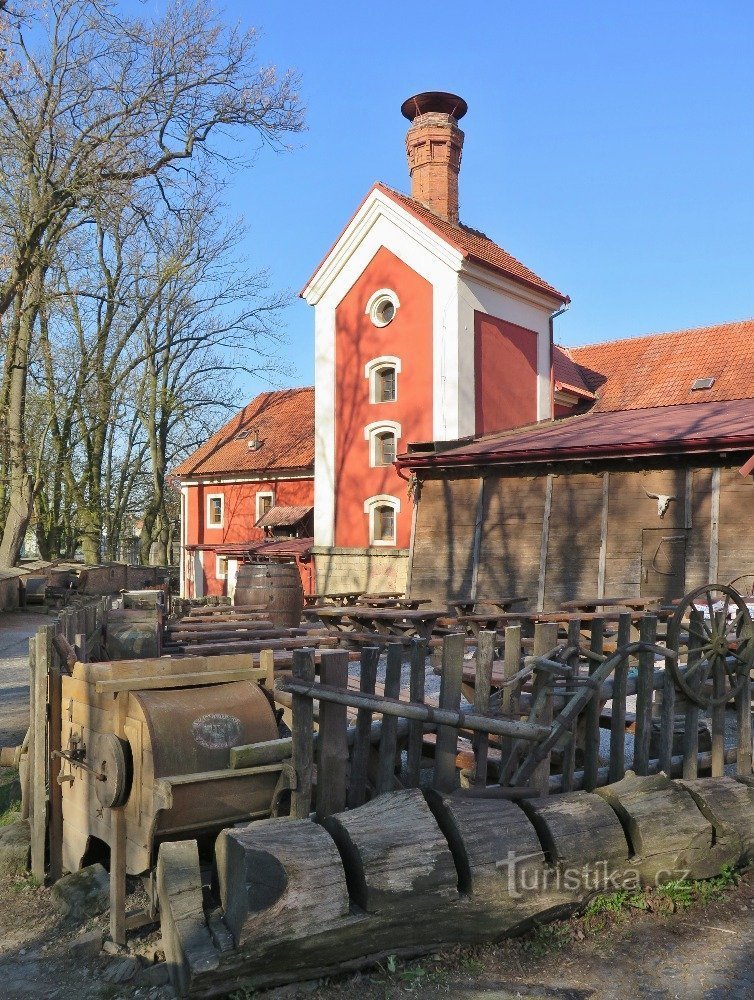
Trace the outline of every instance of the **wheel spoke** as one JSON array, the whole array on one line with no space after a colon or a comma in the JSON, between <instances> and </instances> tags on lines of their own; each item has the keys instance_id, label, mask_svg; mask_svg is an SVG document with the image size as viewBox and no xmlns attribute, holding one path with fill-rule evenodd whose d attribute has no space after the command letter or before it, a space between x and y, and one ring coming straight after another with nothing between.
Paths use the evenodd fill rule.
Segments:
<instances>
[{"instance_id":1,"label":"wheel spoke","mask_svg":"<svg viewBox=\"0 0 754 1000\"><path fill-rule=\"evenodd\" d=\"M684 679L688 680L704 664L710 662L705 658L700 658L693 663L693 665L687 665L687 666L683 673Z\"/></svg>"},{"instance_id":2,"label":"wheel spoke","mask_svg":"<svg viewBox=\"0 0 754 1000\"><path fill-rule=\"evenodd\" d=\"M706 595L707 604L709 612L710 618L710 626L714 628L715 622L715 614L713 605L714 605L712 598L711 590L707 590Z\"/></svg>"},{"instance_id":3,"label":"wheel spoke","mask_svg":"<svg viewBox=\"0 0 754 1000\"><path fill-rule=\"evenodd\" d=\"M708 634L701 633L690 627L689 625L688 630L689 636L693 635L696 638L700 640L705 645L709 643L711 636Z\"/></svg>"}]
</instances>

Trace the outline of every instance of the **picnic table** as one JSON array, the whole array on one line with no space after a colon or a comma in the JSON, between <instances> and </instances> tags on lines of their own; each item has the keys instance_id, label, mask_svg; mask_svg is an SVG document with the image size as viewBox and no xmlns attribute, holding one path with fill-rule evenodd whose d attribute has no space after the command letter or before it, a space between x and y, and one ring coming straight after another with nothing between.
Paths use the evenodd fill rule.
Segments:
<instances>
[{"instance_id":1,"label":"picnic table","mask_svg":"<svg viewBox=\"0 0 754 1000\"><path fill-rule=\"evenodd\" d=\"M326 607L305 610L306 615L316 612L326 627L347 638L350 632L371 632L386 636L394 635L398 637L417 637L428 640L438 619L445 613L440 610L381 608L373 608L360 606L338 608Z\"/></svg>"},{"instance_id":2,"label":"picnic table","mask_svg":"<svg viewBox=\"0 0 754 1000\"><path fill-rule=\"evenodd\" d=\"M597 597L584 599L561 602L561 609L568 611L596 612L598 608L609 608L622 607L637 611L642 611L655 608L660 603L658 598L624 597Z\"/></svg>"},{"instance_id":3,"label":"picnic table","mask_svg":"<svg viewBox=\"0 0 754 1000\"><path fill-rule=\"evenodd\" d=\"M555 623L566 627L573 621L582 622L582 630L591 632L591 623L596 620L615 622L623 612L630 614L633 623L639 621L645 612L618 607L602 612L587 612L581 613L565 611L553 612L520 612L482 613L466 615L459 615L457 619L458 625L464 627L476 638L481 630L497 631L513 624L522 624L522 635L529 637L534 635L534 628L537 623ZM661 621L673 612L671 611L653 611Z\"/></svg>"},{"instance_id":4,"label":"picnic table","mask_svg":"<svg viewBox=\"0 0 754 1000\"><path fill-rule=\"evenodd\" d=\"M497 608L502 612L507 612L514 604L526 602L529 597L522 595L516 595L508 597L487 598L472 600L465 600L451 601L450 606L456 609L457 615L472 615L476 613L484 613L477 610L484 607L493 607Z\"/></svg>"},{"instance_id":5,"label":"picnic table","mask_svg":"<svg viewBox=\"0 0 754 1000\"><path fill-rule=\"evenodd\" d=\"M431 599L421 599L401 597L381 597L365 595L358 602L359 607L363 606L377 608L393 608L411 610L417 610L420 606L432 603Z\"/></svg>"},{"instance_id":6,"label":"picnic table","mask_svg":"<svg viewBox=\"0 0 754 1000\"><path fill-rule=\"evenodd\" d=\"M364 591L346 591L348 592L328 593L321 594L315 593L304 595L304 607L311 607L328 602L325 606L350 606L356 604L359 599L363 596Z\"/></svg>"}]
</instances>

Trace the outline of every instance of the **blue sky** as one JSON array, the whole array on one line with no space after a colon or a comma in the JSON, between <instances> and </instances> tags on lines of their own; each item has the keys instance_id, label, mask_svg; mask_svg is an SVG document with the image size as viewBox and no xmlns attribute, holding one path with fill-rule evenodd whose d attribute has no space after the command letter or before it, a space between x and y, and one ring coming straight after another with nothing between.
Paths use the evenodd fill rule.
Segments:
<instances>
[{"instance_id":1,"label":"blue sky","mask_svg":"<svg viewBox=\"0 0 754 1000\"><path fill-rule=\"evenodd\" d=\"M270 267L275 284L299 290L375 179L408 191L401 101L419 90L442 89L461 94L469 104L460 188L462 221L483 231L574 300L569 313L557 321L557 339L574 344L746 318L754 315L754 5L750 2L510 2L398 2L364 3L233 0L225 5L225 17L261 26L260 59L300 71L309 127L291 154L260 153L253 167L234 177L227 194L230 213L243 213L249 225L248 254L252 264ZM288 384L312 382L313 311L299 300L287 313L288 354L296 369Z\"/></svg>"}]
</instances>

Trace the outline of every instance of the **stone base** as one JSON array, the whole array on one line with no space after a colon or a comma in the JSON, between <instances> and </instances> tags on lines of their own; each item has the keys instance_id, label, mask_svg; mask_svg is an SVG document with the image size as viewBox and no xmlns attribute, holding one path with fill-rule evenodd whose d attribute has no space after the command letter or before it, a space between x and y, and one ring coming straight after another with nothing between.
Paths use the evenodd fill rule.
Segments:
<instances>
[{"instance_id":1,"label":"stone base","mask_svg":"<svg viewBox=\"0 0 754 1000\"><path fill-rule=\"evenodd\" d=\"M377 547L363 548L353 548L316 546L312 549L315 565L316 592L320 594L354 591L381 592L396 592L405 593L409 560L409 550Z\"/></svg>"}]
</instances>

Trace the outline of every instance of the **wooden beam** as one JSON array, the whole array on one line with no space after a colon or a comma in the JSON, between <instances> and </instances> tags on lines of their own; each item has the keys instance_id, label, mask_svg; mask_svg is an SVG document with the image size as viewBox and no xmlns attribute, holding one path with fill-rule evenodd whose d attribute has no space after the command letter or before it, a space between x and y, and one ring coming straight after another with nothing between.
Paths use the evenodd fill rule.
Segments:
<instances>
[{"instance_id":1,"label":"wooden beam","mask_svg":"<svg viewBox=\"0 0 754 1000\"><path fill-rule=\"evenodd\" d=\"M601 598L605 596L605 584L607 545L608 522L609 490L609 472L603 472L602 507L600 529L600 543L598 567L597 590L597 596Z\"/></svg>"},{"instance_id":2,"label":"wooden beam","mask_svg":"<svg viewBox=\"0 0 754 1000\"><path fill-rule=\"evenodd\" d=\"M536 608L538 612L544 610L547 556L549 540L549 528L552 502L553 484L554 475L551 473L547 475L540 550L540 556L537 603Z\"/></svg>"},{"instance_id":3,"label":"wooden beam","mask_svg":"<svg viewBox=\"0 0 754 1000\"><path fill-rule=\"evenodd\" d=\"M719 526L721 470L718 466L712 470L711 493L711 513L709 570L708 583L717 583L719 564Z\"/></svg>"},{"instance_id":4,"label":"wooden beam","mask_svg":"<svg viewBox=\"0 0 754 1000\"><path fill-rule=\"evenodd\" d=\"M97 681L94 688L97 694L131 691L152 690L163 688L178 688L229 683L237 681L250 680L260 681L266 679L266 671L257 667L233 670L215 671L209 670L199 673L138 677L125 679Z\"/></svg>"},{"instance_id":5,"label":"wooden beam","mask_svg":"<svg viewBox=\"0 0 754 1000\"><path fill-rule=\"evenodd\" d=\"M483 520L484 500L485 485L486 477L482 474L479 481L479 489L477 501L472 548L472 565L470 595L469 596L471 600L476 600L477 596L477 584Z\"/></svg>"}]
</instances>

